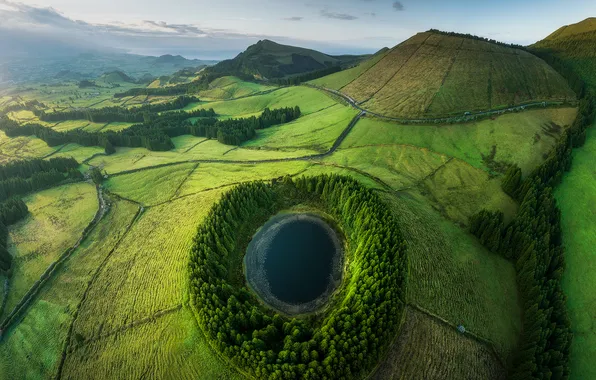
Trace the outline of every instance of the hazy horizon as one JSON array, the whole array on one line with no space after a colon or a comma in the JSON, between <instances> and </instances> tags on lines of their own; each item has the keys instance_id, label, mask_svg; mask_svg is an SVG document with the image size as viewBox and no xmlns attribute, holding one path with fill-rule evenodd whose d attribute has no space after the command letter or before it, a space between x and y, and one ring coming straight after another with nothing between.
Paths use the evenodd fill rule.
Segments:
<instances>
[{"instance_id":1,"label":"hazy horizon","mask_svg":"<svg viewBox=\"0 0 596 380\"><path fill-rule=\"evenodd\" d=\"M13 52L15 41L41 39L46 47L50 43L79 48L110 49L145 55L173 54L191 58L220 60L234 57L249 45L266 38L277 42L315 49L331 54L353 54L372 53L384 47L392 47L415 34L432 28L479 35L505 42L527 45L543 38L561 26L580 21L596 13L596 3L583 0L571 0L564 3L555 0L516 2L506 0L496 4L482 4L468 0L457 0L447 3L436 0L415 1L364 0L301 2L262 0L245 1L227 0L216 2L182 0L167 4L154 0L144 1L141 6L137 0L107 0L100 2L69 0L22 0L18 2L0 0L0 46L4 47L5 55Z\"/></svg>"}]
</instances>

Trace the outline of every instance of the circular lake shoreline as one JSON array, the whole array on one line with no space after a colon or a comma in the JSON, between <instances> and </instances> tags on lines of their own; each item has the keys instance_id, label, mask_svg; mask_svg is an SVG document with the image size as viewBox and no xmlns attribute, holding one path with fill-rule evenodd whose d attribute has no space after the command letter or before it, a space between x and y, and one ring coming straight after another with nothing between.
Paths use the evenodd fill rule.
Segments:
<instances>
[{"instance_id":1,"label":"circular lake shoreline","mask_svg":"<svg viewBox=\"0 0 596 380\"><path fill-rule=\"evenodd\" d=\"M265 304L287 315L295 315L315 312L324 306L341 282L343 271L343 246L338 234L327 222L317 215L309 213L289 213L285 212L272 217L256 232L248 246L244 258L244 273L249 288L258 295Z\"/></svg>"}]
</instances>

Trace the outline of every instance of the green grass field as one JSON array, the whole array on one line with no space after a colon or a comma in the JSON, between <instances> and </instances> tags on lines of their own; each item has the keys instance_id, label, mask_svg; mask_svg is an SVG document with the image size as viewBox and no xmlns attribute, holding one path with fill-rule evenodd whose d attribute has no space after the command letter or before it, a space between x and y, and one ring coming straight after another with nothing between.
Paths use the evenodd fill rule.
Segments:
<instances>
[{"instance_id":1,"label":"green grass field","mask_svg":"<svg viewBox=\"0 0 596 380\"><path fill-rule=\"evenodd\" d=\"M33 136L10 138L7 137L4 132L0 131L0 162L4 163L15 160L31 158L41 158L52 153L60 147L49 147L44 141Z\"/></svg>"},{"instance_id":2,"label":"green grass field","mask_svg":"<svg viewBox=\"0 0 596 380\"><path fill-rule=\"evenodd\" d=\"M572 124L577 112L576 108L560 108L557 109L533 110L521 113L503 115L496 118L472 123L444 125L422 125L410 126L368 118L362 119L354 128L341 147L408 145L426 148L432 151L460 159L477 168L489 170L483 156L490 156L493 149L495 149L494 161L509 163L515 162L527 173L540 164L564 129Z\"/></svg>"},{"instance_id":3,"label":"green grass field","mask_svg":"<svg viewBox=\"0 0 596 380\"><path fill-rule=\"evenodd\" d=\"M445 216L462 225L467 224L468 218L484 208L504 211L509 220L516 210L515 202L501 190L499 178L492 178L483 170L473 167L464 161L414 146L405 145L369 146L346 148L342 146L335 154L325 159L324 162L345 167L355 168L381 180L395 191L411 190L424 195L431 204Z\"/></svg>"},{"instance_id":4,"label":"green grass field","mask_svg":"<svg viewBox=\"0 0 596 380\"><path fill-rule=\"evenodd\" d=\"M9 228L9 250L14 258L7 302L4 315L10 312L34 283L51 264L68 248L74 245L85 228L93 218L98 206L95 187L86 183L78 183L58 187L32 194L24 198L30 213L27 217Z\"/></svg>"},{"instance_id":5,"label":"green grass field","mask_svg":"<svg viewBox=\"0 0 596 380\"><path fill-rule=\"evenodd\" d=\"M182 196L233 184L258 180L268 180L286 175L296 175L305 171L311 164L303 161L293 162L270 163L254 165L248 164L201 164L193 171L184 184L180 187L178 196Z\"/></svg>"},{"instance_id":6,"label":"green grass field","mask_svg":"<svg viewBox=\"0 0 596 380\"><path fill-rule=\"evenodd\" d=\"M246 142L242 147L260 147L282 149L286 148L295 149L310 149L314 152L321 153L326 152L333 144L338 137L358 112L351 108L338 104L322 110L302 117L290 123L272 127L257 131L257 137Z\"/></svg>"},{"instance_id":7,"label":"green grass field","mask_svg":"<svg viewBox=\"0 0 596 380\"><path fill-rule=\"evenodd\" d=\"M199 97L203 100L225 100L238 98L247 96L273 89L274 87L256 83L242 81L242 80L236 77L221 77L210 83L208 90L204 90L199 93Z\"/></svg>"},{"instance_id":8,"label":"green grass field","mask_svg":"<svg viewBox=\"0 0 596 380\"><path fill-rule=\"evenodd\" d=\"M571 369L574 379L596 378L596 370L592 359L596 353L596 327L594 323L594 311L596 307L596 293L595 289L596 279L596 226L596 173L594 169L594 156L596 152L596 125L588 130L588 136L585 146L574 151L573 158L572 170L564 175L562 184L556 189L556 197L561 210L563 239L566 250L566 271L563 278L563 288L567 296L567 301L574 337L571 352Z\"/></svg>"},{"instance_id":9,"label":"green grass field","mask_svg":"<svg viewBox=\"0 0 596 380\"><path fill-rule=\"evenodd\" d=\"M0 377L7 379L23 378L28 379L55 378L69 328L76 312L79 303L95 271L122 235L137 209L135 205L125 202L115 202L106 216L96 227L88 238L73 253L71 257L42 289L19 324L6 332L3 338L0 359Z\"/></svg>"},{"instance_id":10,"label":"green grass field","mask_svg":"<svg viewBox=\"0 0 596 380\"><path fill-rule=\"evenodd\" d=\"M492 341L502 357L507 360L514 354L521 329L521 312L518 301L515 270L512 264L498 255L490 253L472 236L435 212L422 197L405 194L401 197L385 197L395 211L409 246L410 278L408 286L408 301L445 319L455 326L462 324L466 329L483 338Z\"/></svg>"},{"instance_id":11,"label":"green grass field","mask_svg":"<svg viewBox=\"0 0 596 380\"><path fill-rule=\"evenodd\" d=\"M110 178L105 184L106 189L128 199L147 205L152 205L164 202L170 199L176 195L178 189L192 172L197 164L188 163L170 167L158 168Z\"/></svg>"},{"instance_id":12,"label":"green grass field","mask_svg":"<svg viewBox=\"0 0 596 380\"><path fill-rule=\"evenodd\" d=\"M253 96L236 100L212 102L198 105L192 104L184 109L189 110L200 108L213 108L216 113L224 117L246 117L260 114L264 108L268 107L272 109L275 108L300 106L303 115L307 115L311 113L319 111L335 104L335 101L320 91L306 87L299 86L297 87L281 88L268 94Z\"/></svg>"},{"instance_id":13,"label":"green grass field","mask_svg":"<svg viewBox=\"0 0 596 380\"><path fill-rule=\"evenodd\" d=\"M197 225L222 192L217 190L185 198L146 210L110 257L89 289L87 296L80 309L74 328L74 335L82 337L78 348L68 354L63 373L64 378L76 378L85 377L104 378L117 369L125 377L136 377L144 373L151 377L174 372L181 378L230 378L230 370L213 355L190 314L185 308L160 315L160 312L179 308L186 300L186 265L190 247Z\"/></svg>"}]
</instances>

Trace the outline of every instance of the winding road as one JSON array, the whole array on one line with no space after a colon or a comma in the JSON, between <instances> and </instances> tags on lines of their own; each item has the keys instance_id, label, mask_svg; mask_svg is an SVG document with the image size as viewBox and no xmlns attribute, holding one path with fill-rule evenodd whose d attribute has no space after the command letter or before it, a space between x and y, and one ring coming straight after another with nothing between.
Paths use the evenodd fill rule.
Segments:
<instances>
[{"instance_id":1,"label":"winding road","mask_svg":"<svg viewBox=\"0 0 596 380\"><path fill-rule=\"evenodd\" d=\"M304 86L317 89L340 97L348 103L349 105L365 114L371 115L383 119L394 121L403 124L435 124L457 122L463 122L474 121L479 117L483 116L498 115L525 110L529 108L556 106L560 106L568 103L573 104L573 102L554 101L533 102L507 108L497 109L475 112L466 112L464 115L438 118L425 118L413 119L393 117L373 112L360 106L358 102L348 95L336 90L307 83Z\"/></svg>"}]
</instances>

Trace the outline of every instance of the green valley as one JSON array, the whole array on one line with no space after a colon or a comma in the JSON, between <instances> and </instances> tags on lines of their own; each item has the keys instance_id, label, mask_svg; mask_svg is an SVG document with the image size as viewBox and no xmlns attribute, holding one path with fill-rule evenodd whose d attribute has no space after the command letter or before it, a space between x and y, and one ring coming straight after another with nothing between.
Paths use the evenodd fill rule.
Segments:
<instances>
[{"instance_id":1,"label":"green valley","mask_svg":"<svg viewBox=\"0 0 596 380\"><path fill-rule=\"evenodd\" d=\"M153 22L101 27L132 38L205 39L215 55L218 38L252 39L235 58L214 62L167 54L156 57L114 53L92 66L79 56L71 65L89 65L89 76L68 71L51 78L0 82L0 379L517 379L589 379L596 376L591 358L596 351L595 311L596 179L593 162L596 152L595 21L589 20L562 28L534 45L524 46L434 29L408 37L393 48L368 49L370 54L333 54L271 41L246 29L246 36L227 29L179 23ZM345 13L327 8L314 12L328 22L363 23L367 17L382 25L387 14L356 13L347 6ZM296 241L322 248L315 269L311 255L296 251ZM292 31L312 21L306 16L278 17ZM256 15L244 4L245 16L227 16L241 29ZM275 261L278 267L294 275L282 279L268 263ZM399 14L411 4L393 3L393 13ZM328 240L314 240L315 232L312 222ZM318 280L324 289L310 298ZM301 224L299 237L287 232ZM352 7L373 6L371 2L360 2Z\"/></svg>"}]
</instances>

